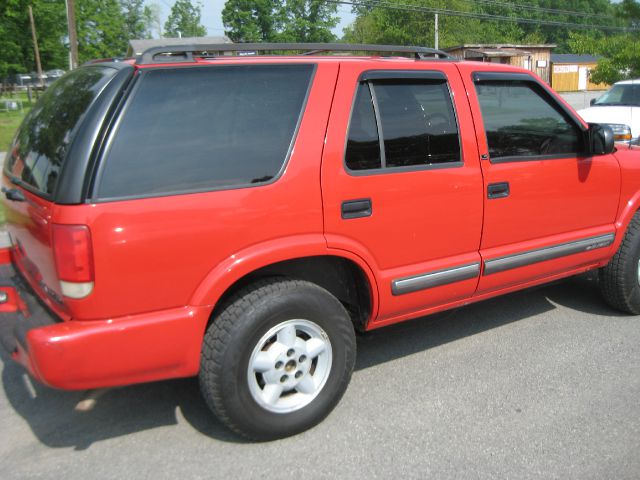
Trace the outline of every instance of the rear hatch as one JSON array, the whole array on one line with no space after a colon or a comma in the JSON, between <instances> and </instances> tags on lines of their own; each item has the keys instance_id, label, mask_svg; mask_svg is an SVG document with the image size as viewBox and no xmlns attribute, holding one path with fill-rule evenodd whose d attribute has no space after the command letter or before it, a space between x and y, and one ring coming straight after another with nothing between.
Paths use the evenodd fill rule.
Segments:
<instances>
[{"instance_id":1,"label":"rear hatch","mask_svg":"<svg viewBox=\"0 0 640 480\"><path fill-rule=\"evenodd\" d=\"M54 235L56 218L65 206L57 204L56 199L60 197L59 186L74 141L87 141L76 137L83 123L107 85L118 73L119 69L99 64L81 68L69 73L51 85L36 103L21 125L9 149L4 164L2 183L2 199L6 217L7 227L13 246L13 263L43 300L64 319L68 314L60 281L60 270L65 271L65 266L55 264L70 259L54 253Z\"/></svg>"}]
</instances>

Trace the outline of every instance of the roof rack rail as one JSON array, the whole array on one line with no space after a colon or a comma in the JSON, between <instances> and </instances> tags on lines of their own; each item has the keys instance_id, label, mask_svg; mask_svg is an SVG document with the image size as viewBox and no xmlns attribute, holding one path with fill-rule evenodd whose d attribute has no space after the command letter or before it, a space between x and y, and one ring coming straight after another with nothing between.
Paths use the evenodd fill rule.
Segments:
<instances>
[{"instance_id":1,"label":"roof rack rail","mask_svg":"<svg viewBox=\"0 0 640 480\"><path fill-rule=\"evenodd\" d=\"M366 52L389 53L412 53L417 60L429 58L452 60L456 58L443 51L426 47L362 44L314 43L226 43L219 44L169 45L149 48L136 58L136 64L141 65L156 63L155 57L159 55L174 56L170 61L192 62L194 54L198 55L210 53L232 52L250 54L257 52L292 51L301 51L303 56L326 52Z\"/></svg>"}]
</instances>

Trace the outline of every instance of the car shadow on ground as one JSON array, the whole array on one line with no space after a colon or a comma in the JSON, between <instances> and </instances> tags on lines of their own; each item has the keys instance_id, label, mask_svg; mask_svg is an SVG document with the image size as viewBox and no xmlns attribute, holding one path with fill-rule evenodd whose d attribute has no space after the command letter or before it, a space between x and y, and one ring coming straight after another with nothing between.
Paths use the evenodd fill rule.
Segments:
<instances>
[{"instance_id":1,"label":"car shadow on ground","mask_svg":"<svg viewBox=\"0 0 640 480\"><path fill-rule=\"evenodd\" d=\"M53 448L72 447L80 451L99 441L164 426L176 425L181 417L200 433L216 440L227 442L244 442L243 439L226 429L209 410L199 392L197 379L182 379L111 389L99 398L94 409L87 412L76 412L73 407L84 397L84 392L70 392L54 390L28 380L25 371L2 352L3 371L2 378L5 394L12 407L29 425L34 434L41 443ZM531 289L438 314L359 335L356 370L365 369L479 333L548 312L560 305L590 314L616 317L616 312L605 305L597 292L597 278L591 273L545 286Z\"/></svg>"},{"instance_id":2,"label":"car shadow on ground","mask_svg":"<svg viewBox=\"0 0 640 480\"><path fill-rule=\"evenodd\" d=\"M623 314L614 310L606 304L600 295L597 282L597 273L588 273L473 304L463 307L371 331L360 336L358 344L358 352L356 370L367 368L479 333L551 311L558 305L589 314L607 316L623 316Z\"/></svg>"}]
</instances>

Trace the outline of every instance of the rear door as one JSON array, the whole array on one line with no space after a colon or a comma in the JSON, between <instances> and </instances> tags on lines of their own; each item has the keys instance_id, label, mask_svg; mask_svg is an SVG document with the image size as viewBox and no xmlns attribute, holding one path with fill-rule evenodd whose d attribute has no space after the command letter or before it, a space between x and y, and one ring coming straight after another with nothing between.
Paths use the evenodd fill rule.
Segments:
<instances>
[{"instance_id":1,"label":"rear door","mask_svg":"<svg viewBox=\"0 0 640 480\"><path fill-rule=\"evenodd\" d=\"M476 288L480 269L479 249L482 221L482 181L472 121L460 76L453 64L414 62L389 70L389 63L366 64L345 62L341 66L327 133L322 166L322 187L326 238L330 248L348 250L364 258L376 272L380 302L376 321L378 325L399 320L434 307L471 296Z\"/></svg>"},{"instance_id":2,"label":"rear door","mask_svg":"<svg viewBox=\"0 0 640 480\"><path fill-rule=\"evenodd\" d=\"M606 258L615 235L614 221L618 205L620 182L619 164L613 155L592 156L586 153L587 139L584 126L564 104L537 79L527 74L483 70L476 65L460 64L475 118L484 180L485 214L481 250L484 266L478 290L479 294L560 274L578 268L592 265Z\"/></svg>"},{"instance_id":3,"label":"rear door","mask_svg":"<svg viewBox=\"0 0 640 480\"><path fill-rule=\"evenodd\" d=\"M118 69L99 65L95 65L73 71L50 86L23 121L5 161L3 182L3 199L9 233L15 247L14 262L46 302L59 313L64 308L51 245L51 221L56 207L54 200L62 170L67 160L68 152L87 114L104 88L117 75Z\"/></svg>"}]
</instances>

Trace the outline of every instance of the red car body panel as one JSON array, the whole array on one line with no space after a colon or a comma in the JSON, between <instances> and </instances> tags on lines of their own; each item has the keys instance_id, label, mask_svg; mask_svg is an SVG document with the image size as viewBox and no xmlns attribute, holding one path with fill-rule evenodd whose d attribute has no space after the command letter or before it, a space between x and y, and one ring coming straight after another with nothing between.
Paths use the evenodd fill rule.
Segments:
<instances>
[{"instance_id":1,"label":"red car body panel","mask_svg":"<svg viewBox=\"0 0 640 480\"><path fill-rule=\"evenodd\" d=\"M357 265L368 282L370 302L365 329L372 329L572 275L606 264L619 245L629 221L640 206L640 147L622 148L612 155L503 163L480 158L489 151L472 75L476 71L525 71L491 64L342 57L283 57L215 60L215 64L312 62L318 65L291 155L279 180L267 185L210 192L74 205L56 205L24 190L26 202L4 202L13 242L12 261L59 322L30 330L13 355L41 382L62 389L84 389L195 375L199 369L201 343L213 309L232 285L259 269L285 260L322 256L339 256ZM353 176L345 168L345 144L358 78L367 70L434 70L446 74L457 115L463 166ZM87 225L91 232L95 289L84 299L62 298L51 245L51 224ZM486 275L486 261L615 233L614 244ZM478 265L476 276L401 295L393 293L393 281L454 268L463 265ZM342 201L370 197L373 212L370 217L346 220L340 217ZM487 200L488 184L508 181L512 190L509 198ZM6 310L30 314L10 287L4 288L10 297ZM9 250L0 250L0 261L9 262ZM2 185L12 187L5 174ZM211 60L197 62L211 67Z\"/></svg>"},{"instance_id":2,"label":"red car body panel","mask_svg":"<svg viewBox=\"0 0 640 480\"><path fill-rule=\"evenodd\" d=\"M406 172L392 172L373 175L351 175L344 168L345 138L358 79L363 72L374 69L381 70L388 68L384 61L371 64L349 63L342 65L327 134L322 167L322 185L324 206L325 232L329 247L353 251L373 263L372 268L377 272L381 308L372 323L379 322L423 308L469 297L474 293L477 283L477 278L420 291L407 295L393 296L390 282L395 279L480 261L478 250L482 228L482 203L483 189L477 150L469 107L465 96L453 94L461 136L464 166L457 167ZM342 202L360 198L371 198L373 214L369 217L344 221L340 211ZM427 67L411 62L403 70L435 70L445 74L454 93L464 88L455 64L433 64ZM453 235L446 234L455 230L459 234Z\"/></svg>"},{"instance_id":3,"label":"red car body panel","mask_svg":"<svg viewBox=\"0 0 640 480\"><path fill-rule=\"evenodd\" d=\"M27 348L19 344L13 358L27 368L36 379L50 386L63 389L85 389L153 381L165 378L183 377L196 375L199 369L200 341L210 315L210 309L203 307L184 307L175 309L127 317L87 322L77 321L62 322L29 331L26 338Z\"/></svg>"}]
</instances>

